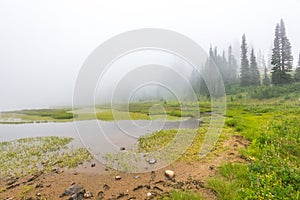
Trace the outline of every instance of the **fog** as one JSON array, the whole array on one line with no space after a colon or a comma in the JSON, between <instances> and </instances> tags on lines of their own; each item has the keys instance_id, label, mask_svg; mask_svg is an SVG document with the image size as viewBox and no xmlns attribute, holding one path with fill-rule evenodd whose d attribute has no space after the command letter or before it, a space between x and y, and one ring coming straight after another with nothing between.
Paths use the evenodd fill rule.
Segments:
<instances>
[{"instance_id":1,"label":"fog","mask_svg":"<svg viewBox=\"0 0 300 200\"><path fill-rule=\"evenodd\" d=\"M233 0L187 1L137 1L60 0L43 1L33 0L0 0L0 110L11 110L16 109L61 106L70 106L72 102L72 96L76 78L81 66L90 53L103 42L115 35L130 30L142 28L158 28L169 29L183 34L195 41L206 50L212 45L216 45L221 49L227 49L228 45L232 44L234 53L239 61L239 47L242 34L246 34L249 46L262 51L266 58L270 51L274 34L275 25L282 17L285 22L288 37L292 45L294 57L294 66L297 61L300 50L300 39L299 16L300 0ZM160 60L174 67L185 65L172 57L166 57ZM121 77L112 72L113 76L108 77L113 81Z\"/></svg>"}]
</instances>

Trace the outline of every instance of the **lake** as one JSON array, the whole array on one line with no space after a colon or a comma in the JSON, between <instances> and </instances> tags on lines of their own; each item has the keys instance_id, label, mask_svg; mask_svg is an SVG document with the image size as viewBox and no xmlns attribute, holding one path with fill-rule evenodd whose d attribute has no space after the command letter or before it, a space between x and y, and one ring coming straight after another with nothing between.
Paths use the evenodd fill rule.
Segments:
<instances>
[{"instance_id":1,"label":"lake","mask_svg":"<svg viewBox=\"0 0 300 200\"><path fill-rule=\"evenodd\" d=\"M75 139L73 144L81 146L87 146L91 148L99 148L107 150L111 149L113 145L115 148L126 147L126 148L130 147L137 142L138 137L161 130L184 128L196 128L199 124L199 120L170 121L148 120L132 120L110 121L89 120L83 121L60 123L41 123L19 124L0 124L0 142L14 140L22 138L44 136L52 136L71 137Z\"/></svg>"}]
</instances>

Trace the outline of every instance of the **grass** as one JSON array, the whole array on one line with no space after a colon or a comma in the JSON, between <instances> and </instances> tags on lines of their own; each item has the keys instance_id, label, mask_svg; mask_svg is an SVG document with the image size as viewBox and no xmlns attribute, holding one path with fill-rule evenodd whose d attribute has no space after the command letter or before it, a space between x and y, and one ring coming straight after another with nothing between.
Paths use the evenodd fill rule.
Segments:
<instances>
[{"instance_id":1,"label":"grass","mask_svg":"<svg viewBox=\"0 0 300 200\"><path fill-rule=\"evenodd\" d=\"M243 91L237 94L232 94L228 96L229 101L227 107L225 126L220 141L231 135L240 135L253 142L247 149L241 150L241 154L249 162L245 164L223 163L218 170L218 174L208 181L208 187L214 190L217 194L219 199L300 199L300 104L299 100L300 94L300 89L299 85L293 85L291 91L288 95L278 95L273 94L264 98L261 96L256 96L248 92ZM148 152L163 148L174 139L176 131L172 130L167 130L154 133L140 138L139 143L140 150ZM198 129L197 134L192 144L179 160L188 161L195 161L199 160L199 150L203 141L205 133L207 130L207 124ZM256 92L261 94L260 88L249 88L250 92L257 90ZM214 152L222 151L217 144ZM282 91L287 86L280 86Z\"/></svg>"},{"instance_id":2,"label":"grass","mask_svg":"<svg viewBox=\"0 0 300 200\"><path fill-rule=\"evenodd\" d=\"M177 190L173 190L164 195L160 198L158 199L163 200L201 200L204 198L199 194L194 192L186 191Z\"/></svg>"},{"instance_id":3,"label":"grass","mask_svg":"<svg viewBox=\"0 0 300 200\"><path fill-rule=\"evenodd\" d=\"M228 90L228 100L225 125L219 141L225 140L232 135L241 135L252 142L248 148L240 151L241 155L249 162L244 164L234 163L223 163L218 169L216 176L209 179L207 187L215 191L219 199L300 199L300 100L300 84L294 84L289 86L263 87L257 87L245 88L233 87ZM203 124L194 135L187 129L175 130L163 130L139 138L138 145L138 151L146 154L155 151L159 152L163 149L167 149L168 153L157 159L174 159L179 151L184 154L178 159L184 161L202 161L199 157L199 151L205 138L209 125ZM129 114L123 104L115 110L119 120L128 119L148 119L152 116L163 117L167 115L167 119L181 119L181 117L191 117L196 116L195 107L199 106L202 114L211 111L211 106L209 102L193 103L184 101L181 105L177 102L161 102L142 102L129 104ZM39 148L38 150L33 147L30 140L23 143L22 140L0 144L1 153L6 152L0 156L0 173L8 174L7 169L14 169L13 174L22 174L22 168L36 169L32 164L48 153L35 143ZM57 157L46 156L50 166L74 166L82 161L82 156L76 158L75 154L53 154ZM88 112L83 113L83 118L96 117L101 120L115 120L112 111L109 107L97 107L95 115ZM199 195L191 192L175 190L162 197L162 199L202 199ZM126 155L120 153L118 159L127 170L131 171ZM15 158L24 157L30 154L29 161L24 160L27 168ZM164 107L164 111L157 109L149 113L153 104L159 104ZM107 155L107 159L114 165L116 159L115 155ZM31 115L18 113L15 115L37 116L49 119L54 116ZM62 139L59 149L66 146L69 141ZM182 142L188 142L192 141L188 149L183 148ZM218 142L213 152L223 151ZM52 152L61 152L54 144L54 149L45 148ZM204 121L208 122L211 117L207 116ZM84 149L80 154L86 155ZM26 154L19 149L25 149ZM170 147L171 142L176 145ZM9 162L15 162L11 166ZM20 166L14 168L12 166Z\"/></svg>"},{"instance_id":4,"label":"grass","mask_svg":"<svg viewBox=\"0 0 300 200\"><path fill-rule=\"evenodd\" d=\"M300 116L300 105L298 99L283 100L282 98L276 98L274 99L262 100L248 99L247 102L235 102L228 105L226 125L232 131L244 136L253 142L247 149L241 151L242 155L250 162L246 165L225 163L220 167L218 176L213 178L209 181L209 185L218 195L219 199L300 199Z\"/></svg>"},{"instance_id":5,"label":"grass","mask_svg":"<svg viewBox=\"0 0 300 200\"><path fill-rule=\"evenodd\" d=\"M72 140L71 138L51 137L38 137L34 138L29 138L21 139L9 142L4 142L0 143L0 177L3 177L11 175L14 176L19 176L30 175L40 171L47 172L57 168L61 168L68 167L68 168L75 167L84 161L92 158L85 148L71 149L67 146Z\"/></svg>"}]
</instances>

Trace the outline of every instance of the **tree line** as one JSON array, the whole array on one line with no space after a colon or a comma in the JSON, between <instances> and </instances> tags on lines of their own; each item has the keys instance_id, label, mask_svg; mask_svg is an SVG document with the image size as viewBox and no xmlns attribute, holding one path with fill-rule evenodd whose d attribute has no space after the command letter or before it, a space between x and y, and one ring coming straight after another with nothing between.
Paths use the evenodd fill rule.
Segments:
<instances>
[{"instance_id":1,"label":"tree line","mask_svg":"<svg viewBox=\"0 0 300 200\"><path fill-rule=\"evenodd\" d=\"M271 68L271 72L268 74L268 68L263 57L262 60L261 67L263 66L262 74L260 73L254 47L249 50L245 33L243 34L240 49L241 47L240 62L240 68L236 59L233 54L233 50L231 45L228 47L227 52L223 51L222 54L219 54L217 47L212 48L212 45L209 50L209 57L202 71L202 76L212 77L214 75L210 73L213 64L216 66L222 76L225 85L229 85L238 84L243 87L265 85L265 86L272 85L279 85L288 84L294 82L300 82L300 52L296 69L293 69L293 63L292 46L287 36L284 22L281 18L281 22L277 24L275 28L275 35L273 44L271 60L269 68ZM196 90L201 93L207 93L207 88L204 79L200 77L199 81L194 80L193 84Z\"/></svg>"}]
</instances>

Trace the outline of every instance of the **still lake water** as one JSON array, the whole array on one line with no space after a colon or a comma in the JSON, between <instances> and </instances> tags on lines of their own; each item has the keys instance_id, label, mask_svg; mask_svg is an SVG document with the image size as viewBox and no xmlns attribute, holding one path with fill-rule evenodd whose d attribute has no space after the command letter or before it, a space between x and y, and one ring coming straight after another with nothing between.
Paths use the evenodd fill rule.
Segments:
<instances>
[{"instance_id":1,"label":"still lake water","mask_svg":"<svg viewBox=\"0 0 300 200\"><path fill-rule=\"evenodd\" d=\"M136 120L132 121L128 120L116 121L108 121L110 122L95 120L88 120L86 121L82 121L62 123L41 123L19 124L0 124L0 142L14 140L22 138L45 136L52 136L71 137L75 139L74 144L82 146L82 142L86 145L90 147L96 146L105 149L109 149L112 144L117 148L122 147L129 147L136 143L138 137L161 130L184 128L196 128L199 124L199 120L171 121L165 121L165 122L157 120L152 121L146 120Z\"/></svg>"}]
</instances>

